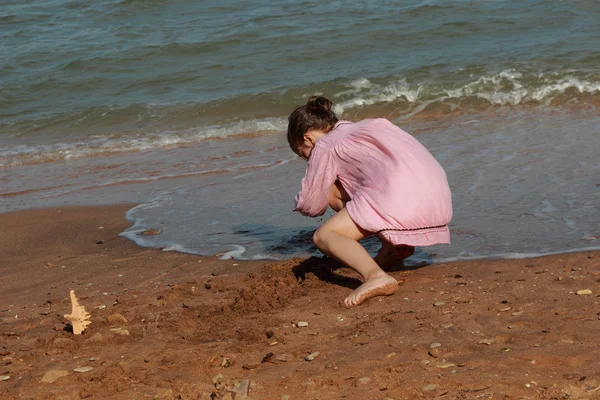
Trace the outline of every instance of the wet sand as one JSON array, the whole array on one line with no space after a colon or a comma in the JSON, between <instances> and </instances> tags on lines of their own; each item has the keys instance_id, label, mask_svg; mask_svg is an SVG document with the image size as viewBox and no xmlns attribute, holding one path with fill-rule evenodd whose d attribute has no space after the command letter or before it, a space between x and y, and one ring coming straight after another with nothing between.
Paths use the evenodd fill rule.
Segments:
<instances>
[{"instance_id":1,"label":"wet sand","mask_svg":"<svg viewBox=\"0 0 600 400\"><path fill-rule=\"evenodd\" d=\"M520 260L478 261L437 264L410 270L398 269L391 274L402 284L397 295L373 300L347 311L341 300L359 283L355 274L322 259L297 259L281 262L221 260L141 248L117 235L130 224L122 218L129 205L101 207L42 209L0 215L0 319L0 375L10 377L0 382L0 399L338 399L407 399L430 398L463 399L600 399L600 303L600 252L577 253ZM73 290L91 314L92 325L79 337L65 331L64 314L70 313L69 290ZM69 373L49 384L40 380L52 369ZM74 372L75 367L94 367L87 372ZM576 294L586 288L593 294Z\"/></svg>"}]
</instances>

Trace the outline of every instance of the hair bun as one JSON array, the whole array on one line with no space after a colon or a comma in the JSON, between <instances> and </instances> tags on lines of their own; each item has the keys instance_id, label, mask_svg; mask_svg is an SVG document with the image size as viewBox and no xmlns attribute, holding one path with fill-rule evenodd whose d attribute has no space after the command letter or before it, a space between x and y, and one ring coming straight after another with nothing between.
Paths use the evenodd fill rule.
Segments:
<instances>
[{"instance_id":1,"label":"hair bun","mask_svg":"<svg viewBox=\"0 0 600 400\"><path fill-rule=\"evenodd\" d=\"M332 106L332 102L326 98L321 96L311 96L308 100L306 105L307 109L315 113L330 113Z\"/></svg>"}]
</instances>

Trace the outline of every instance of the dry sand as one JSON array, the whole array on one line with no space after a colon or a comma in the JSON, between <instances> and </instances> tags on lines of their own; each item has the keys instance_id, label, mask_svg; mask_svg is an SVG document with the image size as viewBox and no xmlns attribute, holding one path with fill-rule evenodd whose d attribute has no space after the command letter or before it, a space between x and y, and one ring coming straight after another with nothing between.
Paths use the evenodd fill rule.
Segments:
<instances>
[{"instance_id":1,"label":"dry sand","mask_svg":"<svg viewBox=\"0 0 600 400\"><path fill-rule=\"evenodd\" d=\"M354 274L321 259L298 259L282 262L235 262L140 248L117 234L129 225L123 218L127 206L51 209L0 214L0 318L0 377L0 399L429 399L600 399L600 252L580 253L521 260L458 262L393 272L402 285L395 296L371 300L354 309L344 309L341 301L359 282ZM92 323L81 337L65 331L64 315L70 312L69 289L74 289L81 303L92 313ZM593 294L576 294L586 288Z\"/></svg>"}]
</instances>

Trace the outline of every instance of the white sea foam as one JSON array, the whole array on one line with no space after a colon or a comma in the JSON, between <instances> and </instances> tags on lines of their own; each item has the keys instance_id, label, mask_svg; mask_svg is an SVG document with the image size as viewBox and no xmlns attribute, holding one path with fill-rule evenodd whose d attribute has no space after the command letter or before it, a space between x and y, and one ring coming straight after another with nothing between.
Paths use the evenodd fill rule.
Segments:
<instances>
[{"instance_id":1,"label":"white sea foam","mask_svg":"<svg viewBox=\"0 0 600 400\"><path fill-rule=\"evenodd\" d=\"M459 87L453 88L439 88L436 84L414 83L408 83L406 79L401 79L395 82L387 84L378 84L365 79L360 79L350 82L347 89L339 92L333 96L343 100L334 105L334 111L340 115L351 109L381 103L391 102L401 99L408 103L414 103L421 110L429 104L449 99L460 99L471 97L483 99L495 105L517 105L527 101L546 102L552 99L555 95L564 93L569 90L574 90L581 94L594 94L600 91L600 82L571 76L566 76L559 79L553 76L547 76L543 74L527 76L520 72L512 70L504 70L495 74L481 76Z\"/></svg>"},{"instance_id":2,"label":"white sea foam","mask_svg":"<svg viewBox=\"0 0 600 400\"><path fill-rule=\"evenodd\" d=\"M238 245L229 245L236 248L235 249L224 253L218 258L221 260L227 260L235 258L238 258L242 256L242 254L246 252L246 248L244 246Z\"/></svg>"},{"instance_id":3,"label":"white sea foam","mask_svg":"<svg viewBox=\"0 0 600 400\"><path fill-rule=\"evenodd\" d=\"M58 143L38 145L20 145L7 148L0 148L0 166L6 166L66 159L72 159L100 154L124 152L142 151L165 147L189 144L208 139L267 132L282 132L288 124L284 118L268 118L260 120L242 121L234 124L209 126L191 128L181 132L167 131L157 134L151 134L145 135L141 134L115 138L110 135L97 137L71 143Z\"/></svg>"}]
</instances>

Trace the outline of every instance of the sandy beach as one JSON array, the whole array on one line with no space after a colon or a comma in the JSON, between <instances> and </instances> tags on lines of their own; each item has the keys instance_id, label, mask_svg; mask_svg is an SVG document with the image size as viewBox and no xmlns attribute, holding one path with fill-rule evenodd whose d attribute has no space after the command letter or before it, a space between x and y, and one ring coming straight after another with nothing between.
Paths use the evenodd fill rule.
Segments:
<instances>
[{"instance_id":1,"label":"sandy beach","mask_svg":"<svg viewBox=\"0 0 600 400\"><path fill-rule=\"evenodd\" d=\"M348 270L322 259L295 259L283 262L239 262L141 248L117 235L130 225L122 216L130 206L43 209L1 214L0 253L1 376L0 399L407 399L430 398L463 399L600 399L600 351L597 344L600 331L600 252L568 254L521 260L493 260L449 263L392 272L402 287L394 296L371 300L356 309L345 309L340 301L360 281ZM65 330L71 288L91 314L92 325L79 337ZM592 294L576 294L587 288Z\"/></svg>"}]
</instances>

